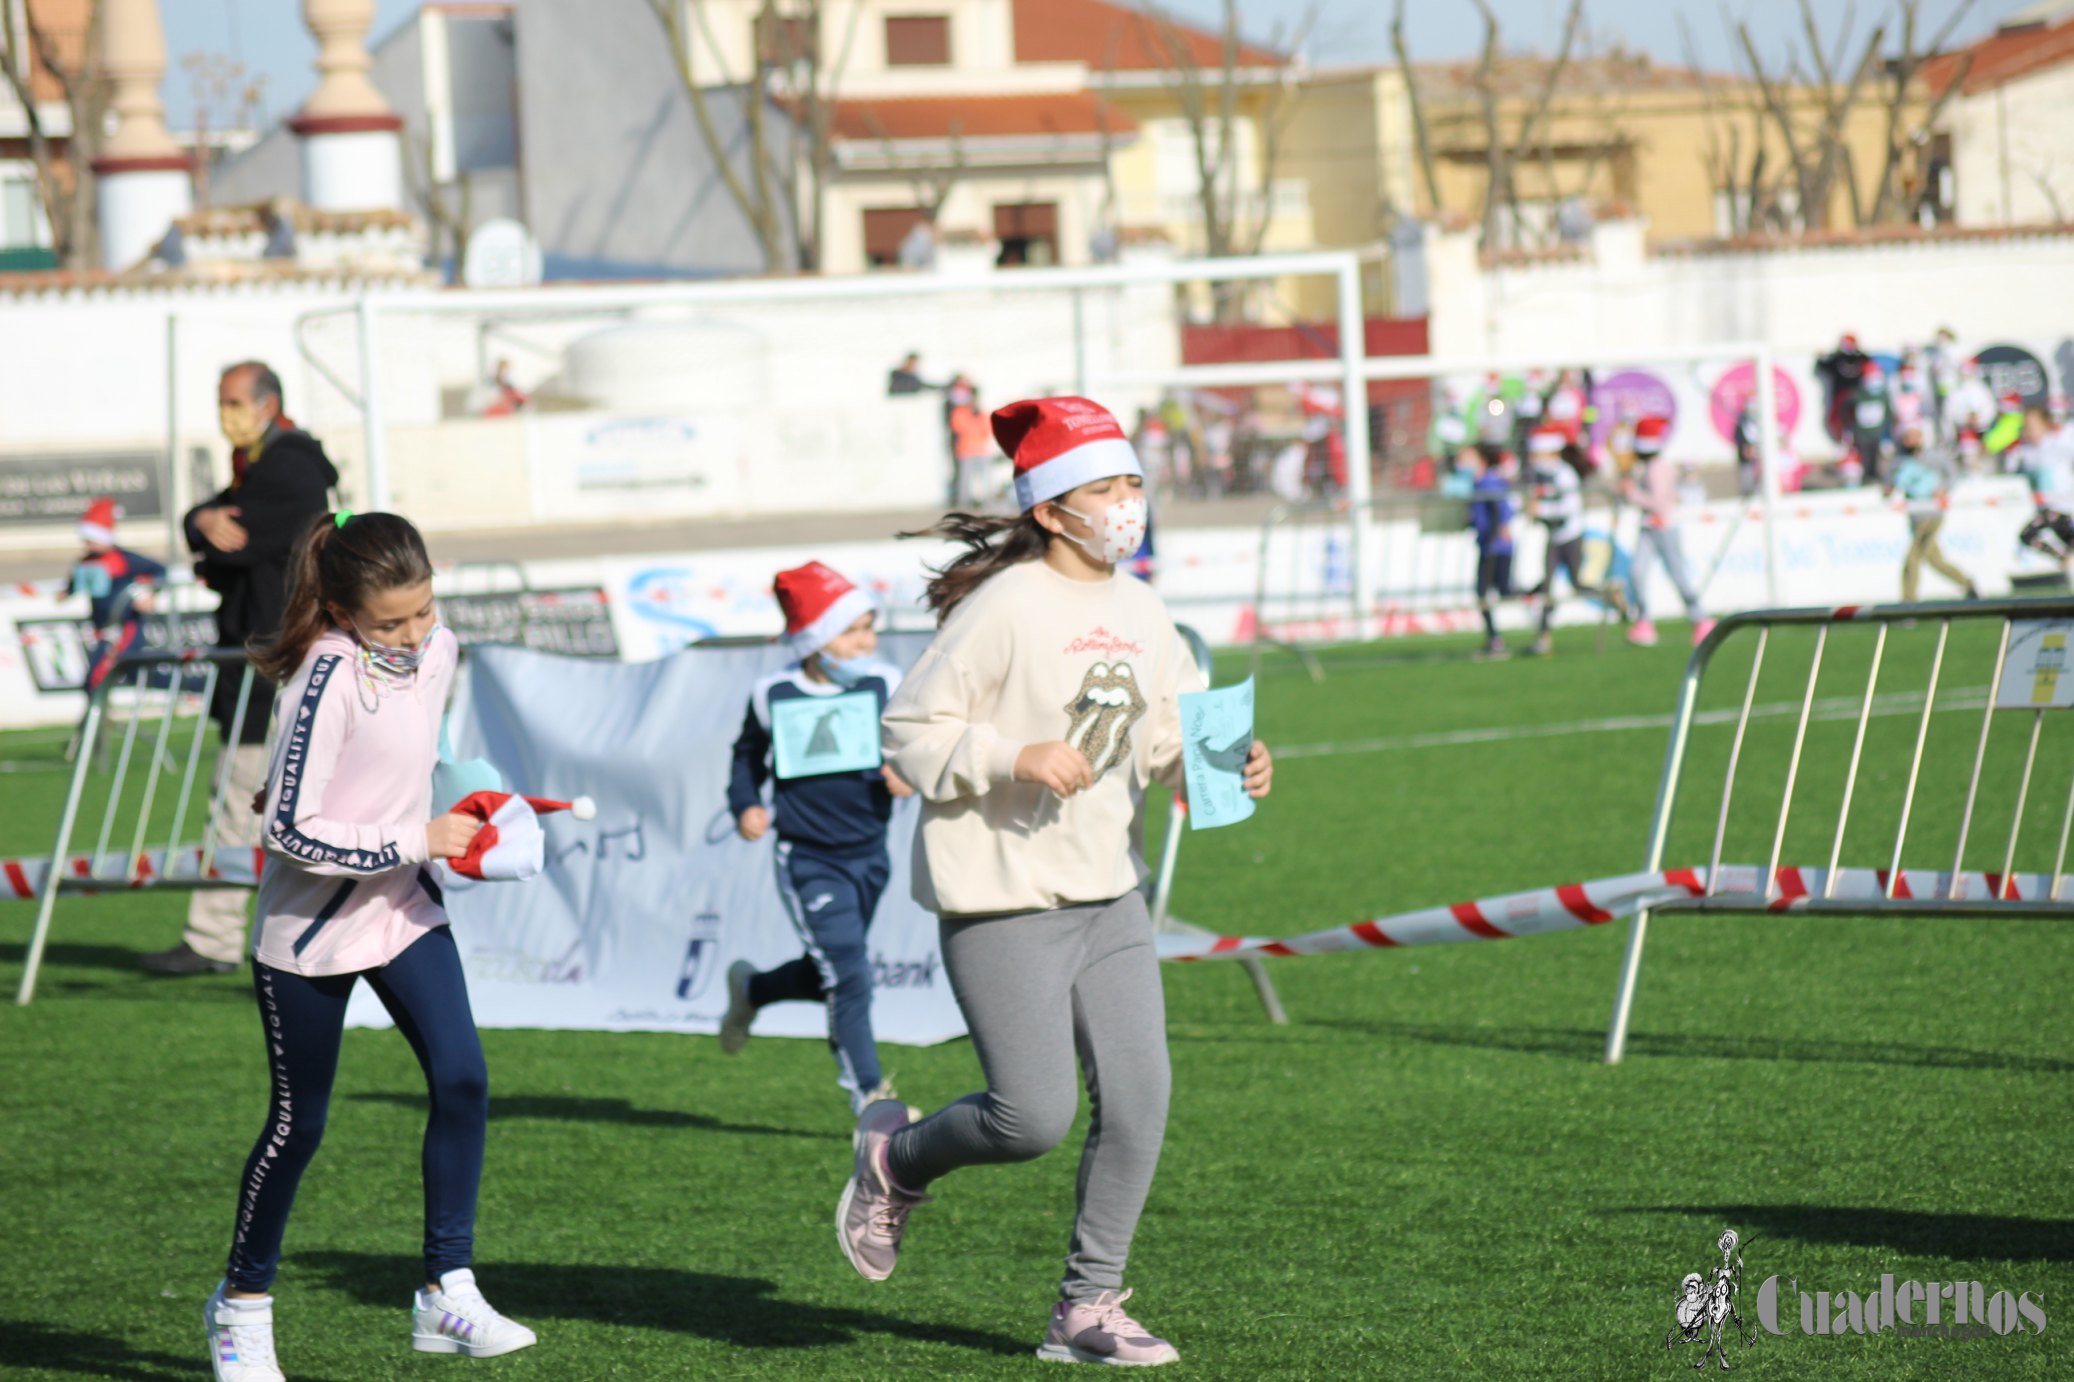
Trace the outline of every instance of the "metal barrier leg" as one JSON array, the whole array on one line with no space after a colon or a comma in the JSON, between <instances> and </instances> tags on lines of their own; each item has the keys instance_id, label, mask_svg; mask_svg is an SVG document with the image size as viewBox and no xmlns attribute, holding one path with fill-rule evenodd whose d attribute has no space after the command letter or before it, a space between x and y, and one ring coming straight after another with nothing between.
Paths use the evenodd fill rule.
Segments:
<instances>
[{"instance_id":1,"label":"metal barrier leg","mask_svg":"<svg viewBox=\"0 0 2074 1382\"><path fill-rule=\"evenodd\" d=\"M1170 909L1171 890L1180 840L1185 832L1186 805L1177 797L1168 816L1166 836L1156 881L1152 909L1154 933L1171 932L1199 935L1210 935L1215 933L1172 917ZM1237 962L1246 970L1269 1021L1275 1025L1288 1025L1288 1018L1272 981L1260 959L1251 956Z\"/></svg>"},{"instance_id":2,"label":"metal barrier leg","mask_svg":"<svg viewBox=\"0 0 2074 1382\"><path fill-rule=\"evenodd\" d=\"M16 997L17 1005L27 1005L32 1001L57 897L85 783L91 769L92 753L105 710L105 695L96 695L90 699L80 738L80 751L74 758L72 778L52 852L48 871L38 901L38 915L25 957L25 966Z\"/></svg>"}]
</instances>

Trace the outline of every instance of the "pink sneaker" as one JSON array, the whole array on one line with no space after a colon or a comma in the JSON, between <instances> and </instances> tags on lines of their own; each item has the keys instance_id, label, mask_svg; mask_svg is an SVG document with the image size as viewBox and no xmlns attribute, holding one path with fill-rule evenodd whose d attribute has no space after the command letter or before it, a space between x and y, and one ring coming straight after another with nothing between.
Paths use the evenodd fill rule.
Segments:
<instances>
[{"instance_id":1,"label":"pink sneaker","mask_svg":"<svg viewBox=\"0 0 2074 1382\"><path fill-rule=\"evenodd\" d=\"M1716 626L1717 620L1710 618L1703 618L1695 622L1693 627L1692 640L1693 646L1697 647Z\"/></svg>"},{"instance_id":2,"label":"pink sneaker","mask_svg":"<svg viewBox=\"0 0 2074 1382\"><path fill-rule=\"evenodd\" d=\"M1652 621L1644 618L1631 625L1626 635L1627 642L1640 647L1655 647L1658 643L1658 632Z\"/></svg>"},{"instance_id":3,"label":"pink sneaker","mask_svg":"<svg viewBox=\"0 0 2074 1382\"><path fill-rule=\"evenodd\" d=\"M1122 1306L1132 1293L1105 1292L1088 1302L1061 1302L1054 1307L1045 1339L1036 1352L1039 1358L1051 1361L1130 1366L1157 1366L1180 1361L1178 1351L1167 1341L1157 1338L1125 1312Z\"/></svg>"},{"instance_id":4,"label":"pink sneaker","mask_svg":"<svg viewBox=\"0 0 2074 1382\"><path fill-rule=\"evenodd\" d=\"M854 1170L839 1203L836 1217L839 1245L852 1266L868 1280L885 1280L894 1270L907 1217L915 1206L929 1202L930 1197L906 1192L893 1183L887 1159L887 1146L892 1134L908 1125L910 1109L895 1099L868 1102L860 1112L854 1137L855 1153Z\"/></svg>"}]
</instances>

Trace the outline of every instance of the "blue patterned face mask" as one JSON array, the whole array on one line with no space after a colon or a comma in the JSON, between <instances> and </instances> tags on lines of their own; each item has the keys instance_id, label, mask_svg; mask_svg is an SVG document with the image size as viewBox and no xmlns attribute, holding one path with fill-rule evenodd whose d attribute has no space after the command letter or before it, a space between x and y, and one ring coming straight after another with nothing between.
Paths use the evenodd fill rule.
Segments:
<instances>
[{"instance_id":1,"label":"blue patterned face mask","mask_svg":"<svg viewBox=\"0 0 2074 1382\"><path fill-rule=\"evenodd\" d=\"M822 668L833 681L845 687L854 687L873 672L877 661L869 654L842 660L835 659L825 651L819 655Z\"/></svg>"},{"instance_id":2,"label":"blue patterned face mask","mask_svg":"<svg viewBox=\"0 0 2074 1382\"><path fill-rule=\"evenodd\" d=\"M417 645L407 648L380 644L369 638L354 623L354 630L362 646L363 655L370 664L382 670L399 676L412 674L418 670L429 648L430 642L442 626L436 620L433 627Z\"/></svg>"}]
</instances>

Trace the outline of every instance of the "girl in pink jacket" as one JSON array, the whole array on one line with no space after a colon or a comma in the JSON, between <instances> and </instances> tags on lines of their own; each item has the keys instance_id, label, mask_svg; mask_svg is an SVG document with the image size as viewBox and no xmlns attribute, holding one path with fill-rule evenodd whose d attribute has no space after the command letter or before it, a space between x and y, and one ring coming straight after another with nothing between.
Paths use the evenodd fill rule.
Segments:
<instances>
[{"instance_id":1,"label":"girl in pink jacket","mask_svg":"<svg viewBox=\"0 0 2074 1382\"><path fill-rule=\"evenodd\" d=\"M470 817L433 813L431 784L440 722L458 661L457 639L436 618L427 550L414 526L396 515L339 513L322 518L303 541L280 634L252 654L259 671L284 683L264 811L265 864L258 895L252 966L271 1083L271 1109L242 1175L228 1271L205 1306L211 1360L217 1382L278 1382L269 1293L297 1183L321 1141L350 992L361 978L370 984L419 1058L431 1103L422 1155L426 1208L423 1285L414 1302L411 1346L422 1351L490 1357L534 1344L534 1332L494 1311L476 1287L470 1265L487 1114L487 1075L457 950L446 920L434 861L461 857L480 825Z\"/></svg>"}]
</instances>

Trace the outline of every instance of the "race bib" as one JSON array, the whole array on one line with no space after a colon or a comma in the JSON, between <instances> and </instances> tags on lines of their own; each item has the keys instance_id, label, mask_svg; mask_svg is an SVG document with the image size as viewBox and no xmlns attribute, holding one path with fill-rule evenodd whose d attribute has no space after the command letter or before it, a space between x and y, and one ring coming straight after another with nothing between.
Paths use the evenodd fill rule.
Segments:
<instances>
[{"instance_id":1,"label":"race bib","mask_svg":"<svg viewBox=\"0 0 2074 1382\"><path fill-rule=\"evenodd\" d=\"M781 780L873 769L881 765L879 699L872 691L854 691L832 696L804 696L773 700L771 709L775 775Z\"/></svg>"}]
</instances>

